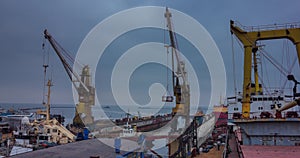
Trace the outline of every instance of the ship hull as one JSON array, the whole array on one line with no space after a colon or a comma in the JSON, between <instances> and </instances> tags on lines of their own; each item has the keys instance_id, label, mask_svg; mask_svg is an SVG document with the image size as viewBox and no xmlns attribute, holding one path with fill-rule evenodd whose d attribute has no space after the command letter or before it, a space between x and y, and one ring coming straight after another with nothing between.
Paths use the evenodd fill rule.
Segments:
<instances>
[{"instance_id":1,"label":"ship hull","mask_svg":"<svg viewBox=\"0 0 300 158\"><path fill-rule=\"evenodd\" d=\"M211 134L214 128L216 120L214 115L212 114L207 114L209 115L205 115L204 118L203 122L197 129L197 138L198 146L199 146L207 140Z\"/></svg>"}]
</instances>

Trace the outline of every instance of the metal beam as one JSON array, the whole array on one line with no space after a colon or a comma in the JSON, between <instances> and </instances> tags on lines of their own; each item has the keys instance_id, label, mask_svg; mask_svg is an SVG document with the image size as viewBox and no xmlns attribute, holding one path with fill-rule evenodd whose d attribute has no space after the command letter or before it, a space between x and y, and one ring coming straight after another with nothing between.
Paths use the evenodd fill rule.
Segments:
<instances>
[{"instance_id":1,"label":"metal beam","mask_svg":"<svg viewBox=\"0 0 300 158\"><path fill-rule=\"evenodd\" d=\"M244 74L243 91L242 108L242 112L243 118L250 118L251 88L251 81L252 59L252 53L253 49L257 48L256 43L259 40L264 40L281 39L286 38L293 42L296 46L298 58L298 61L300 61L300 25L299 24L277 25L258 27L248 27L248 31L245 27L237 26L234 21L230 21L230 29L232 34L234 34L240 40L244 47ZM256 84L256 93L259 88L257 83ZM257 78L254 79L257 82Z\"/></svg>"}]
</instances>

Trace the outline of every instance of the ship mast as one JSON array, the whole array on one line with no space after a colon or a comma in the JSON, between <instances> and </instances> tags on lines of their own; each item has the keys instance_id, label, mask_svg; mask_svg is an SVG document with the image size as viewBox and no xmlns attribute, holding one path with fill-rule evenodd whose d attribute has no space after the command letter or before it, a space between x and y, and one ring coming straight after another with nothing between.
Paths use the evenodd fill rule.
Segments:
<instances>
[{"instance_id":1,"label":"ship mast","mask_svg":"<svg viewBox=\"0 0 300 158\"><path fill-rule=\"evenodd\" d=\"M51 80L49 79L47 83L48 90L47 97L47 103L44 103L44 104L46 107L46 122L48 125L50 118L50 100L51 86L53 86Z\"/></svg>"},{"instance_id":2,"label":"ship mast","mask_svg":"<svg viewBox=\"0 0 300 158\"><path fill-rule=\"evenodd\" d=\"M50 118L50 98L51 90L51 86L53 86L51 78L50 80L49 78L46 85L47 68L49 67L48 63L50 62L48 61L46 61L46 56L44 56L44 62L43 66L44 70L44 83L43 88L44 86L43 97L43 104L46 108L46 111L41 111L45 116L46 114L46 124L49 124ZM48 91L46 95L47 97L47 104L44 99L45 88L46 86L48 87ZM43 42L42 48L44 49L45 45ZM48 59L49 61L49 58Z\"/></svg>"}]
</instances>

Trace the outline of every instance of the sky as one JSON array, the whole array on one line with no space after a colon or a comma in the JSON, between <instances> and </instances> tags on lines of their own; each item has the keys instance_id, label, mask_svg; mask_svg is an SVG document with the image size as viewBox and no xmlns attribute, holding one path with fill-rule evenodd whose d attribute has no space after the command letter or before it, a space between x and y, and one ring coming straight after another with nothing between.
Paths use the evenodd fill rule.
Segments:
<instances>
[{"instance_id":1,"label":"sky","mask_svg":"<svg viewBox=\"0 0 300 158\"><path fill-rule=\"evenodd\" d=\"M300 21L299 14L300 1L295 0L283 1L277 0L271 1L241 1L237 0L219 1L215 0L207 1L192 0L188 1L178 0L117 0L111 1L107 0L97 1L63 0L39 1L29 0L25 1L17 0L1 0L0 5L0 46L1 50L0 67L0 103L42 103L43 94L43 56L45 52L42 48L42 42L46 43L43 36L43 30L47 28L56 40L75 57L82 42L90 31L103 20L114 14L127 9L143 6L159 6L172 8L191 16L204 26L215 41L221 53L225 66L227 78L227 97L234 94L234 82L232 63L232 47L229 20L235 20L246 26L270 24L277 24ZM116 39L105 51L104 57L98 62L95 81L99 99L105 104L115 104L110 91L110 81L112 66L125 51L137 44L145 42L166 42L163 38L164 31L152 29L140 29L125 34ZM160 65L150 63L138 68L132 76L130 92L135 101L141 104L146 104L150 99L148 95L148 87L154 82L162 82L165 86L167 78L166 70ZM48 71L54 83L51 95L52 103L73 104L72 85L61 63L50 47L50 55L49 59L50 67ZM200 104L209 104L208 100L211 90L209 73L202 57L187 52L193 52L195 48L179 35L178 39L181 51L195 65L201 88ZM242 50L235 40L234 48L236 63L236 74L237 88L241 90L242 84L242 75L243 55ZM281 59L282 41L271 43L276 47L268 47L275 58ZM290 43L291 53L294 48ZM126 19L120 23L126 23ZM274 76L278 74L270 74Z\"/></svg>"}]
</instances>

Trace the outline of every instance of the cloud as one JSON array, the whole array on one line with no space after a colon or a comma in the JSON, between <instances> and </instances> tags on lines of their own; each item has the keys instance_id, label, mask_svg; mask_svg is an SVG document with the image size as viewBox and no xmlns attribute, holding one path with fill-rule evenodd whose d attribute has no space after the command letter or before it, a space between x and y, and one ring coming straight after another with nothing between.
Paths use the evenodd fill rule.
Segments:
<instances>
[{"instance_id":1,"label":"cloud","mask_svg":"<svg viewBox=\"0 0 300 158\"><path fill-rule=\"evenodd\" d=\"M0 71L1 77L0 88L1 101L8 101L13 102L17 100L16 98L34 98L32 102L40 102L37 98L41 95L39 89L43 89L40 84L43 79L42 75L42 54L41 45L43 41L43 37L42 32L46 27L62 45L66 49L70 51L71 55L75 55L82 41L91 28L107 17L122 10L138 6L149 5L168 6L188 14L193 17L205 26L217 43L223 56L228 74L232 74L231 63L232 65L229 26L229 19L239 20L243 25L253 25L279 23L299 21L298 11L299 1L272 1L272 3L265 1L251 2L231 1L227 2L213 1L206 2L198 1L151 1L131 0L97 1L93 1L86 3L78 0L74 1L19 1L10 0L12 1L0 1L0 47L1 45ZM54 89L59 89L59 92L52 92L61 95L58 102L68 102L72 96L70 82L61 66L60 62L52 50L51 62L57 69L52 71L55 75L56 84ZM242 68L242 52L238 50L239 55L237 61L238 69ZM238 70L237 77L241 86L242 70ZM233 75L228 75L228 82L233 81ZM228 91L233 91L232 84L229 82ZM27 93L28 88L35 89L31 93ZM23 99L28 103L31 99ZM141 39L149 37L139 36ZM149 18L142 15L141 18ZM125 40L124 45L129 44ZM126 23L126 18L122 22ZM31 85L31 87L25 86L26 85Z\"/></svg>"}]
</instances>

